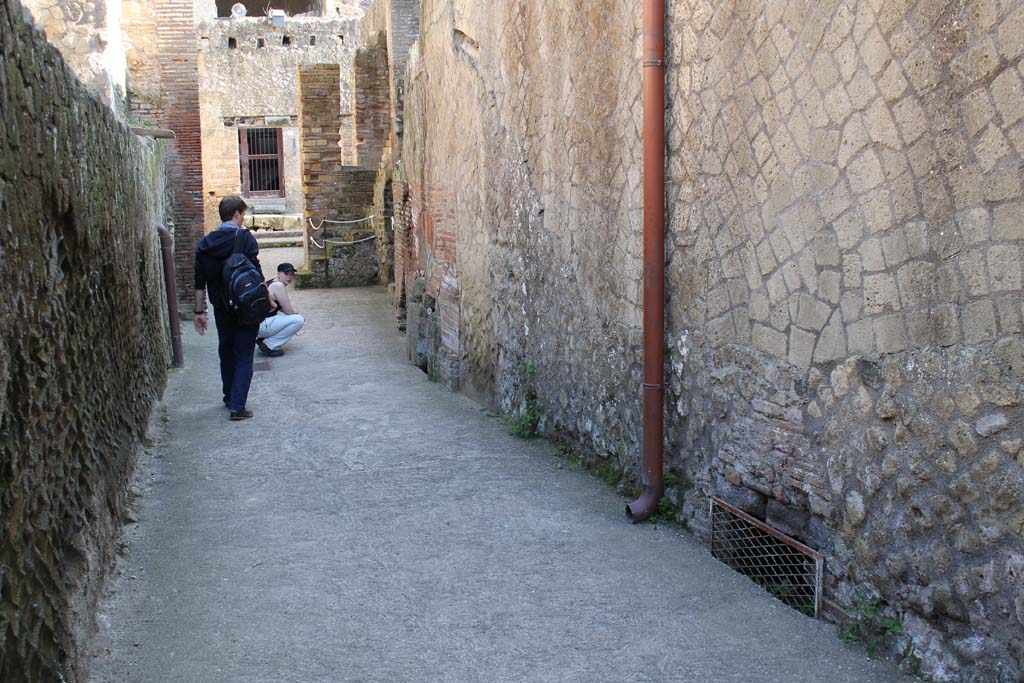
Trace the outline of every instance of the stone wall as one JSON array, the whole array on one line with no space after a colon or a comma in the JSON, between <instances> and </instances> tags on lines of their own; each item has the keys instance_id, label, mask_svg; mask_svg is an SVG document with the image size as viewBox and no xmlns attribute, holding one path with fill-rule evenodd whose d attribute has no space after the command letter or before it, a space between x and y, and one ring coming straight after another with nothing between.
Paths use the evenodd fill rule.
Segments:
<instances>
[{"instance_id":1,"label":"stone wall","mask_svg":"<svg viewBox=\"0 0 1024 683\"><path fill-rule=\"evenodd\" d=\"M855 590L876 595L907 628L900 649L936 680L1017 681L1024 670L1024 598L1021 593L1024 488L1021 341L1024 216L1020 171L1024 125L1021 95L1024 2L711 2L670 2L668 72L668 285L666 451L669 491L681 521L705 534L708 494L717 493L824 552L827 559L826 597L835 607L850 606ZM638 480L642 266L640 6L605 1L557 6L537 0L483 4L459 0L432 0L422 4L420 42L408 59L401 161L392 185L409 184L408 226L396 221L396 299L408 301L410 351L450 384L512 412L525 400L524 362L537 368L532 382L544 406L543 430L583 445L594 457L625 470L627 490Z\"/></svg>"},{"instance_id":2,"label":"stone wall","mask_svg":"<svg viewBox=\"0 0 1024 683\"><path fill-rule=\"evenodd\" d=\"M37 25L44 29L50 42L59 48L63 57L79 79L84 83L118 114L123 114L123 102L125 95L126 69L125 49L121 32L121 3L102 0L29 0L24 5L32 13Z\"/></svg>"},{"instance_id":3,"label":"stone wall","mask_svg":"<svg viewBox=\"0 0 1024 683\"><path fill-rule=\"evenodd\" d=\"M125 49L127 74L126 79L126 94L130 117L145 122L156 122L161 102L161 81L158 34L157 29L157 0L122 0L121 33Z\"/></svg>"},{"instance_id":4,"label":"stone wall","mask_svg":"<svg viewBox=\"0 0 1024 683\"><path fill-rule=\"evenodd\" d=\"M162 163L156 143L134 137L94 95L89 94L42 35L24 23L21 6L13 0L0 3L0 241L4 246L0 277L4 306L0 308L0 385L0 554L0 679L14 683L84 680L80 645L90 632L95 607L125 506L135 451L165 380L169 351L160 250L155 225L163 219Z\"/></svg>"},{"instance_id":5,"label":"stone wall","mask_svg":"<svg viewBox=\"0 0 1024 683\"><path fill-rule=\"evenodd\" d=\"M354 19L321 19L309 17L287 17L284 27L274 27L268 17L238 19L209 19L198 23L200 50L200 103L204 151L203 178L206 229L214 229L220 222L216 207L223 196L240 192L238 127L284 127L284 197L266 200L284 206L285 213L303 213L302 171L299 150L297 73L300 67L313 64L338 64L346 78L336 106L349 113L353 110L348 82L355 45L359 45L359 23Z\"/></svg>"},{"instance_id":6,"label":"stone wall","mask_svg":"<svg viewBox=\"0 0 1024 683\"><path fill-rule=\"evenodd\" d=\"M1010 681L1024 672L1024 644L1019 637L1024 615L1006 607L1019 599L1024 525L1015 510L1024 498L1024 476L1013 445L1020 436L1021 253L1024 225L1020 168L1024 130L1020 104L1023 3L849 2L704 8L700 3L674 4L671 14L670 127L670 287L672 332L677 348L735 375L711 384L730 386L724 416L732 434L712 434L708 471L693 470L706 488L734 486L761 492L796 535L813 540L830 554L830 588L846 604L854 589L874 592L894 606L910 629L914 650L938 680L975 676ZM757 364L722 364L718 359L755 350L785 363L794 384L767 381ZM711 417L688 399L690 416ZM690 453L698 443L687 439L680 445Z\"/></svg>"}]
</instances>

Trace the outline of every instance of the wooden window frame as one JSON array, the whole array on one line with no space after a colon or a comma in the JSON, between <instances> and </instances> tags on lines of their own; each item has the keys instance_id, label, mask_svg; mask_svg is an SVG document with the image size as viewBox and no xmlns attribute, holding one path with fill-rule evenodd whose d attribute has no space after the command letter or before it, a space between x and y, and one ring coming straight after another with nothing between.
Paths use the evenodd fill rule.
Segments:
<instances>
[{"instance_id":1,"label":"wooden window frame","mask_svg":"<svg viewBox=\"0 0 1024 683\"><path fill-rule=\"evenodd\" d=\"M279 127L258 126L238 127L239 145L239 159L242 195L244 197L285 197L285 191L283 128ZM252 191L250 188L249 161L255 159L276 159L278 163L278 178L279 190ZM276 131L277 141L277 154L258 154L250 155L248 149L248 138L246 132L253 129L272 129Z\"/></svg>"}]
</instances>

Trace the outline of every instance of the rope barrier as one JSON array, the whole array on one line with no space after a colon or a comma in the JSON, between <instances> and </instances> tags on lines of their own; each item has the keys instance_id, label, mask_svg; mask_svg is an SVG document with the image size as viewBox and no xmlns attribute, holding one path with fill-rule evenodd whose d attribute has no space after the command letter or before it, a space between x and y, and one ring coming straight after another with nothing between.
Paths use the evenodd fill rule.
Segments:
<instances>
[{"instance_id":1,"label":"rope barrier","mask_svg":"<svg viewBox=\"0 0 1024 683\"><path fill-rule=\"evenodd\" d=\"M340 221L337 220L321 219L318 225L314 225L313 221L311 217L307 219L311 228L314 230L321 230L324 223L335 224L352 224L364 222L373 219L376 215L371 215L360 219Z\"/></svg>"},{"instance_id":2,"label":"rope barrier","mask_svg":"<svg viewBox=\"0 0 1024 683\"><path fill-rule=\"evenodd\" d=\"M372 235L370 236L359 240L351 241L344 241L324 239L323 244L319 244L312 236L309 236L310 242L319 249L324 249L326 244L345 245L353 245L376 239L376 235Z\"/></svg>"}]
</instances>

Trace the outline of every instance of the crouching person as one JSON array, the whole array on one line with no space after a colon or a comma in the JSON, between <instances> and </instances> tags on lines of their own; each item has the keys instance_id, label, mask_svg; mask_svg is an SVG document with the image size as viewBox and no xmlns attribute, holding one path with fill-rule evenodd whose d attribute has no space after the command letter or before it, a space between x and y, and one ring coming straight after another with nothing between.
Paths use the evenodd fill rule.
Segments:
<instances>
[{"instance_id":1,"label":"crouching person","mask_svg":"<svg viewBox=\"0 0 1024 683\"><path fill-rule=\"evenodd\" d=\"M262 354L271 357L277 357L283 355L282 347L303 327L304 319L296 310L289 299L287 288L295 278L296 269L291 263L282 263L278 267L277 277L267 282L270 297L276 305L276 314L265 319L260 326L257 344Z\"/></svg>"}]
</instances>

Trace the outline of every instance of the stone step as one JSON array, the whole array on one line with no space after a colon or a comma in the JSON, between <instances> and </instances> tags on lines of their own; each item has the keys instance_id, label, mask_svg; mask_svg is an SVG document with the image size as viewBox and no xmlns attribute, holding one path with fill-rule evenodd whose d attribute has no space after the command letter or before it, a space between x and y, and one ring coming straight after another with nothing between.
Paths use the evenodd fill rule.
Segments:
<instances>
[{"instance_id":1,"label":"stone step","mask_svg":"<svg viewBox=\"0 0 1024 683\"><path fill-rule=\"evenodd\" d=\"M257 241L260 249L286 247L303 247L305 236L299 235L288 237L276 237L258 238Z\"/></svg>"},{"instance_id":2,"label":"stone step","mask_svg":"<svg viewBox=\"0 0 1024 683\"><path fill-rule=\"evenodd\" d=\"M302 238L305 234L305 230L301 229L269 230L262 229L256 231L253 233L257 240L260 241L264 239L277 238L284 238L282 237L293 238L297 237Z\"/></svg>"}]
</instances>

